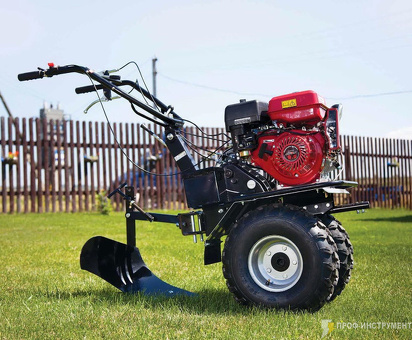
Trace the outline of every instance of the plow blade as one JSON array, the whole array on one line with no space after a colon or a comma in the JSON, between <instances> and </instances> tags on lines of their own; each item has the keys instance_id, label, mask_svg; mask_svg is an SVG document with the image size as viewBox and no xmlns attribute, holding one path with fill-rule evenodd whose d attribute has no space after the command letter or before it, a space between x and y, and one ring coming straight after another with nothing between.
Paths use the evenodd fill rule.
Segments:
<instances>
[{"instance_id":1,"label":"plow blade","mask_svg":"<svg viewBox=\"0 0 412 340\"><path fill-rule=\"evenodd\" d=\"M147 295L164 295L168 296L183 295L192 296L196 294L190 292L173 286L163 281L153 274L143 261L139 249L101 236L97 236L90 239L86 242L82 249L80 257L80 267L100 277L123 292L134 293L142 292Z\"/></svg>"}]
</instances>

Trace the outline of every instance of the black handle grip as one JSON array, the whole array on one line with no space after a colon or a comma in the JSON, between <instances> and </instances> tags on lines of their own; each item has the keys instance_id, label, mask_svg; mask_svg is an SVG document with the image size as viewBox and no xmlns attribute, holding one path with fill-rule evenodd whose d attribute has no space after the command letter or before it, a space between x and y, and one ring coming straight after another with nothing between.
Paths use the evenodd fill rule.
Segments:
<instances>
[{"instance_id":1,"label":"black handle grip","mask_svg":"<svg viewBox=\"0 0 412 340\"><path fill-rule=\"evenodd\" d=\"M86 93L93 92L97 89L98 90L103 89L103 86L98 84L95 86L91 85L87 86L79 87L75 89L76 94L81 94Z\"/></svg>"},{"instance_id":2,"label":"black handle grip","mask_svg":"<svg viewBox=\"0 0 412 340\"><path fill-rule=\"evenodd\" d=\"M30 72L18 74L18 80L21 81L25 81L37 79L40 79L44 77L44 71L41 71L40 70L36 71Z\"/></svg>"},{"instance_id":3,"label":"black handle grip","mask_svg":"<svg viewBox=\"0 0 412 340\"><path fill-rule=\"evenodd\" d=\"M98 84L96 86L92 85L85 86L76 88L75 90L76 94L81 94L86 93L93 92L96 90L100 90L105 88L102 85ZM109 80L110 78L110 81L114 82L116 86L119 86L128 85L121 82L120 81L120 76L116 75L110 75Z\"/></svg>"}]
</instances>

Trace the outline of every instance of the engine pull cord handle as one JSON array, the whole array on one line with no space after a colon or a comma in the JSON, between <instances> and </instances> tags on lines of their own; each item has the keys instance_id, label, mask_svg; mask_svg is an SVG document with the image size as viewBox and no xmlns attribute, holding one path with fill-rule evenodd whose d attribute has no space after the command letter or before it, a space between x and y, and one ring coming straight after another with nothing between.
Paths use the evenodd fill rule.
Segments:
<instances>
[{"instance_id":1,"label":"engine pull cord handle","mask_svg":"<svg viewBox=\"0 0 412 340\"><path fill-rule=\"evenodd\" d=\"M126 182L122 184L108 195L107 197L110 199L113 195L118 194L125 200L129 202L129 205L133 207L141 213L151 222L153 222L155 218L149 213L144 211L141 207L137 205L135 201L133 200L123 192L120 190L123 188L128 184Z\"/></svg>"},{"instance_id":2,"label":"engine pull cord handle","mask_svg":"<svg viewBox=\"0 0 412 340\"><path fill-rule=\"evenodd\" d=\"M273 155L273 151L267 149L268 145L267 143L262 143L262 144L259 150L258 155L259 158L263 159L265 154L267 154L271 156Z\"/></svg>"}]
</instances>

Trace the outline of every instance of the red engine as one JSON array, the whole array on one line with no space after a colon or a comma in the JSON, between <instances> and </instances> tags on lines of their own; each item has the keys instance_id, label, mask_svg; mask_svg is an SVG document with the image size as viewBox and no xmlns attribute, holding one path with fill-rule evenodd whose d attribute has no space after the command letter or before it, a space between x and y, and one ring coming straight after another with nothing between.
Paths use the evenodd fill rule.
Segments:
<instances>
[{"instance_id":1,"label":"red engine","mask_svg":"<svg viewBox=\"0 0 412 340\"><path fill-rule=\"evenodd\" d=\"M340 151L338 129L338 119L341 109L340 104L330 108L326 107L324 99L312 91L305 91L273 98L268 104L256 101L244 102L228 106L225 113L226 128L231 134L234 150L239 158L246 160L254 165L259 167L281 184L289 186L315 182L325 170L330 171L338 167L337 156Z\"/></svg>"}]
</instances>

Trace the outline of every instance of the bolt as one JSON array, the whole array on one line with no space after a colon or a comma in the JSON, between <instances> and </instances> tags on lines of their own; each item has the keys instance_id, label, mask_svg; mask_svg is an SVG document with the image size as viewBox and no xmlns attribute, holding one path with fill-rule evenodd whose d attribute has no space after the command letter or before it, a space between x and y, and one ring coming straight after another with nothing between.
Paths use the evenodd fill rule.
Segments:
<instances>
[{"instance_id":1,"label":"bolt","mask_svg":"<svg viewBox=\"0 0 412 340\"><path fill-rule=\"evenodd\" d=\"M267 256L271 256L271 252L269 251L267 251L266 254Z\"/></svg>"},{"instance_id":2,"label":"bolt","mask_svg":"<svg viewBox=\"0 0 412 340\"><path fill-rule=\"evenodd\" d=\"M284 245L282 249L284 250L282 251L284 251L288 250L287 249L286 245L285 247Z\"/></svg>"},{"instance_id":3,"label":"bolt","mask_svg":"<svg viewBox=\"0 0 412 340\"><path fill-rule=\"evenodd\" d=\"M130 213L126 213L125 217L128 218L130 217Z\"/></svg>"},{"instance_id":4,"label":"bolt","mask_svg":"<svg viewBox=\"0 0 412 340\"><path fill-rule=\"evenodd\" d=\"M271 273L272 270L269 268L266 269L267 273Z\"/></svg>"},{"instance_id":5,"label":"bolt","mask_svg":"<svg viewBox=\"0 0 412 340\"><path fill-rule=\"evenodd\" d=\"M326 203L326 207L330 207L330 203Z\"/></svg>"},{"instance_id":6,"label":"bolt","mask_svg":"<svg viewBox=\"0 0 412 340\"><path fill-rule=\"evenodd\" d=\"M314 205L314 208L317 209L320 207L318 205Z\"/></svg>"},{"instance_id":7,"label":"bolt","mask_svg":"<svg viewBox=\"0 0 412 340\"><path fill-rule=\"evenodd\" d=\"M220 214L221 214L225 211L223 209L219 209L218 212Z\"/></svg>"},{"instance_id":8,"label":"bolt","mask_svg":"<svg viewBox=\"0 0 412 340\"><path fill-rule=\"evenodd\" d=\"M293 260L292 263L293 265L297 265L297 261L295 260Z\"/></svg>"},{"instance_id":9,"label":"bolt","mask_svg":"<svg viewBox=\"0 0 412 340\"><path fill-rule=\"evenodd\" d=\"M288 278L288 276L289 275L285 274L284 273L283 278L287 279L285 278Z\"/></svg>"},{"instance_id":10,"label":"bolt","mask_svg":"<svg viewBox=\"0 0 412 340\"><path fill-rule=\"evenodd\" d=\"M226 169L224 173L227 179L228 178L229 178L233 176L233 171L229 169Z\"/></svg>"},{"instance_id":11,"label":"bolt","mask_svg":"<svg viewBox=\"0 0 412 340\"><path fill-rule=\"evenodd\" d=\"M173 134L169 133L166 137L169 141L173 140L174 137Z\"/></svg>"},{"instance_id":12,"label":"bolt","mask_svg":"<svg viewBox=\"0 0 412 340\"><path fill-rule=\"evenodd\" d=\"M252 190L253 189L256 187L256 182L253 180L249 180L247 183L247 185L248 189Z\"/></svg>"}]
</instances>

